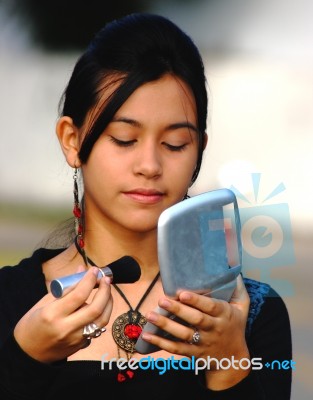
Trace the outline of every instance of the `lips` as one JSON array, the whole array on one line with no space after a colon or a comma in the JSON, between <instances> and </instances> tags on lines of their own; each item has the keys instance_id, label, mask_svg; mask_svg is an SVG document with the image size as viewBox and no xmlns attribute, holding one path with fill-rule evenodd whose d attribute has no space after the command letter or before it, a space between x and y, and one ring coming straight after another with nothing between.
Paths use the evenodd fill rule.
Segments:
<instances>
[{"instance_id":1,"label":"lips","mask_svg":"<svg viewBox=\"0 0 313 400\"><path fill-rule=\"evenodd\" d=\"M153 204L157 203L161 201L164 195L165 194L161 192L156 190L150 189L146 189L138 188L140 189L135 189L125 192L124 191L124 195L136 202L147 204Z\"/></svg>"}]
</instances>

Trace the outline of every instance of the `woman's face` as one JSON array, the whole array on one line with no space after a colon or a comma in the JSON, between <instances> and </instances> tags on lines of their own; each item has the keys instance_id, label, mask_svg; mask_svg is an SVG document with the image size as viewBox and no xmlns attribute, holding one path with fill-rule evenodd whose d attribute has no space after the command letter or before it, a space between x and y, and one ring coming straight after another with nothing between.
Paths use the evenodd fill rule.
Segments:
<instances>
[{"instance_id":1,"label":"woman's face","mask_svg":"<svg viewBox=\"0 0 313 400\"><path fill-rule=\"evenodd\" d=\"M121 107L94 146L87 163L82 166L84 185L87 225L87 230L92 225L120 227L131 231L144 232L156 229L159 214L170 206L182 200L188 189L197 162L198 142L196 106L192 92L184 82L169 74L160 79L143 85L136 90Z\"/></svg>"}]
</instances>

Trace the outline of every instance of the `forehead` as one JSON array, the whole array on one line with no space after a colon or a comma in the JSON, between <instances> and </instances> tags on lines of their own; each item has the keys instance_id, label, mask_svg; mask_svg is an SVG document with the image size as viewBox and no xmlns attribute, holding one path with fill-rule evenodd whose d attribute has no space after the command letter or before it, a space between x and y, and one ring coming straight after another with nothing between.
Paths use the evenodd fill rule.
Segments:
<instances>
[{"instance_id":1,"label":"forehead","mask_svg":"<svg viewBox=\"0 0 313 400\"><path fill-rule=\"evenodd\" d=\"M122 114L127 117L125 113L132 117L135 117L139 119L147 117L149 115L166 122L165 120L175 119L191 121L197 126L197 113L196 102L192 91L188 84L178 77L172 74L167 74L156 80L145 83L138 87L126 100L111 119ZM84 125L83 130L88 131L90 127L94 125L101 114L105 112L106 106L115 95L116 91L125 80L125 75L115 73L105 77L102 81L98 88L98 99L96 104L87 114Z\"/></svg>"},{"instance_id":2,"label":"forehead","mask_svg":"<svg viewBox=\"0 0 313 400\"><path fill-rule=\"evenodd\" d=\"M197 119L196 104L193 93L189 86L182 80L175 76L167 74L161 77L160 79L143 84L134 91L124 103L117 112L116 115L127 113L135 114L139 119L148 117L151 118L161 118L165 119L170 118L176 118L184 120L191 120L195 123Z\"/></svg>"}]
</instances>

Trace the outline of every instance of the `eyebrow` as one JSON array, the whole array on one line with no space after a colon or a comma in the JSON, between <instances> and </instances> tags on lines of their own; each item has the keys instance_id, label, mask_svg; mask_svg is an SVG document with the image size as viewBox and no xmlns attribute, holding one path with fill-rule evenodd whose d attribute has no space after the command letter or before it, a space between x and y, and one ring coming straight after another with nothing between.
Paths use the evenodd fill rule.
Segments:
<instances>
[{"instance_id":1,"label":"eyebrow","mask_svg":"<svg viewBox=\"0 0 313 400\"><path fill-rule=\"evenodd\" d=\"M179 122L171 124L166 127L166 130L175 130L179 129L184 128L190 129L197 133L199 132L198 128L193 124L189 122L185 121L187 122ZM141 128L144 126L138 121L130 118L124 117L114 117L111 122L120 122L128 124L134 127Z\"/></svg>"}]
</instances>

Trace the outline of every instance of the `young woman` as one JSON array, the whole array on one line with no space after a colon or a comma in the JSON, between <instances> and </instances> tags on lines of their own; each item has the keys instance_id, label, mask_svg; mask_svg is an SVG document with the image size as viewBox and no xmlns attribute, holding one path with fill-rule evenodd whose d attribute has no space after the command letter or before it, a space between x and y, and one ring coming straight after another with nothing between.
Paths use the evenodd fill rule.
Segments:
<instances>
[{"instance_id":1,"label":"young woman","mask_svg":"<svg viewBox=\"0 0 313 400\"><path fill-rule=\"evenodd\" d=\"M157 254L157 221L162 211L183 200L199 173L203 151L206 145L207 93L202 59L193 41L173 23L159 15L134 14L108 24L99 32L76 64L63 96L62 109L56 128L60 145L69 166L73 168L74 186L74 213L76 224L76 236L70 245L56 250L41 248L14 268L5 266L0 271L0 399L27 399L82 398L113 393L115 398L137 399L141 394L153 399L171 399L179 392L182 399L290 399L291 368L272 370L260 365L274 360L291 361L291 338L288 314L282 299L268 285L240 278L232 299L227 302L184 291L177 301L165 298L159 274ZM111 284L108 277L97 280L98 266L104 266L126 255L133 257L140 264L141 274L139 281L129 284ZM147 356L135 352L134 343L147 320L179 338L175 341L148 334L143 335L143 339L161 349ZM56 298L49 292L52 279L87 270L83 279L62 297ZM209 358L218 360L199 372L186 367L187 361ZM182 325L153 311L157 305L185 320L188 325ZM137 369L121 361L132 357L144 361ZM158 365L167 358L172 362L162 374ZM218 368L220 360L234 360L226 368Z\"/></svg>"}]
</instances>

